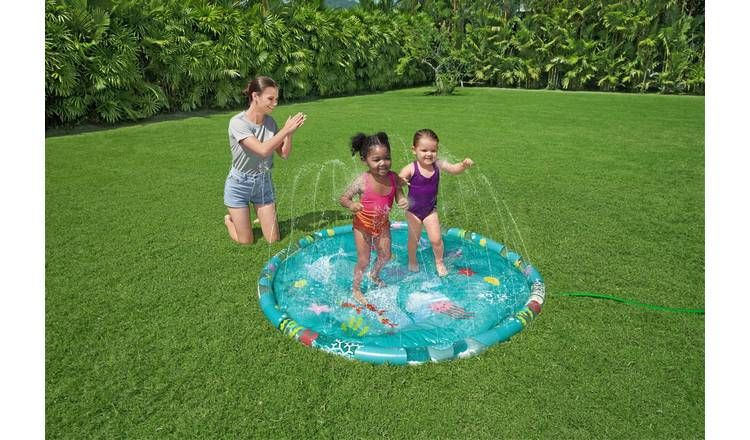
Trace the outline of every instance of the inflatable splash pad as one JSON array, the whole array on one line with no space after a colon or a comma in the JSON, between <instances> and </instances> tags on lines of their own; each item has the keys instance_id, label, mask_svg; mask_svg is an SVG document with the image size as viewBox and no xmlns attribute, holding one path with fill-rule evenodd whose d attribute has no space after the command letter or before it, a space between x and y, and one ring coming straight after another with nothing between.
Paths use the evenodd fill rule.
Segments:
<instances>
[{"instance_id":1,"label":"inflatable splash pad","mask_svg":"<svg viewBox=\"0 0 750 440\"><path fill-rule=\"evenodd\" d=\"M523 329L540 313L545 297L544 281L537 270L503 245L473 232L452 228L444 232L445 262L450 274L444 277L437 277L431 245L424 232L418 246L419 273L407 271L407 226L405 222L391 222L393 259L382 269L381 277L387 286L379 287L364 276L361 288L368 302L364 305L353 300L351 289L353 272L357 254L350 224L322 230L301 239L296 244L272 257L263 269L258 284L259 305L273 326L302 343L341 356L370 363L415 364L437 362L476 355L494 344L505 341Z\"/></svg>"}]
</instances>

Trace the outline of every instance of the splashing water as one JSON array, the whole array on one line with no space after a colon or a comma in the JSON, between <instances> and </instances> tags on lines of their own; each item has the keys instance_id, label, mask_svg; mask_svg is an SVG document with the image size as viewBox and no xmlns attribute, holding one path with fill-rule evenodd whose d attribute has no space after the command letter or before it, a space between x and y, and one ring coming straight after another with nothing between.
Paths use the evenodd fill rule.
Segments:
<instances>
[{"instance_id":1,"label":"splashing water","mask_svg":"<svg viewBox=\"0 0 750 440\"><path fill-rule=\"evenodd\" d=\"M510 218L521 245L523 252L529 262L533 261L532 257L529 253L515 219L506 203L503 199L500 199L505 211ZM481 174L480 176L487 188L495 204L496 209L498 212L502 212L499 206L497 192L494 188L485 174ZM507 234L507 230L505 230L505 224L503 223L504 232Z\"/></svg>"}]
</instances>

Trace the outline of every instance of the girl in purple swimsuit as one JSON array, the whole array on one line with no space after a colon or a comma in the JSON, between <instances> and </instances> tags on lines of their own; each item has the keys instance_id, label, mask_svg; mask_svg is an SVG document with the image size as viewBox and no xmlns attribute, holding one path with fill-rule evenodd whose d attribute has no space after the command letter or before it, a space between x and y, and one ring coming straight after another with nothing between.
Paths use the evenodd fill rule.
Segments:
<instances>
[{"instance_id":1,"label":"girl in purple swimsuit","mask_svg":"<svg viewBox=\"0 0 750 440\"><path fill-rule=\"evenodd\" d=\"M423 129L416 132L413 138L412 150L416 157L414 162L406 166L400 171L399 176L409 185L408 196L409 205L406 215L408 226L408 269L415 272L419 270L416 256L417 246L424 225L434 253L437 271L439 276L446 276L448 272L443 260L444 248L436 206L440 175L440 171L444 171L450 174L460 174L473 165L473 161L466 157L462 162L454 164L437 159L437 153L439 139L435 132L429 129Z\"/></svg>"}]
</instances>

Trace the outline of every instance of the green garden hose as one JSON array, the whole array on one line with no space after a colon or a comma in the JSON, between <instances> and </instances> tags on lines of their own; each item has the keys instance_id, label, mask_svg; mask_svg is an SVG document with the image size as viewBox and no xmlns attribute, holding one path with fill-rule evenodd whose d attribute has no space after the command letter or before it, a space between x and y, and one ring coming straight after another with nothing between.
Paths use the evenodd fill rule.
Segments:
<instances>
[{"instance_id":1,"label":"green garden hose","mask_svg":"<svg viewBox=\"0 0 750 440\"><path fill-rule=\"evenodd\" d=\"M702 309L678 308L668 307L644 303L639 302L632 300L609 295L587 292L569 292L565 293L557 293L549 296L556 297L564 296L573 297L587 297L611 300L627 304L656 310L679 313L688 313L704 315L706 312Z\"/></svg>"}]
</instances>

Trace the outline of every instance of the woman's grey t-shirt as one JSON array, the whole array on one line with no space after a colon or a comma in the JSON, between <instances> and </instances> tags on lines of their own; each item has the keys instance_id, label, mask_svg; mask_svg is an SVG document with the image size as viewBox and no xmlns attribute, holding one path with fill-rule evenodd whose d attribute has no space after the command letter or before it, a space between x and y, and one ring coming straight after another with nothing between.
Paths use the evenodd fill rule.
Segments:
<instances>
[{"instance_id":1,"label":"woman's grey t-shirt","mask_svg":"<svg viewBox=\"0 0 750 440\"><path fill-rule=\"evenodd\" d=\"M258 141L263 142L273 137L279 129L271 116L265 115L262 126L248 121L244 116L246 112L243 111L233 117L230 121L228 131L230 148L232 156L232 167L243 173L256 174L265 172L271 169L273 165L273 154L264 158L245 148L239 142L250 136L255 137Z\"/></svg>"}]
</instances>

